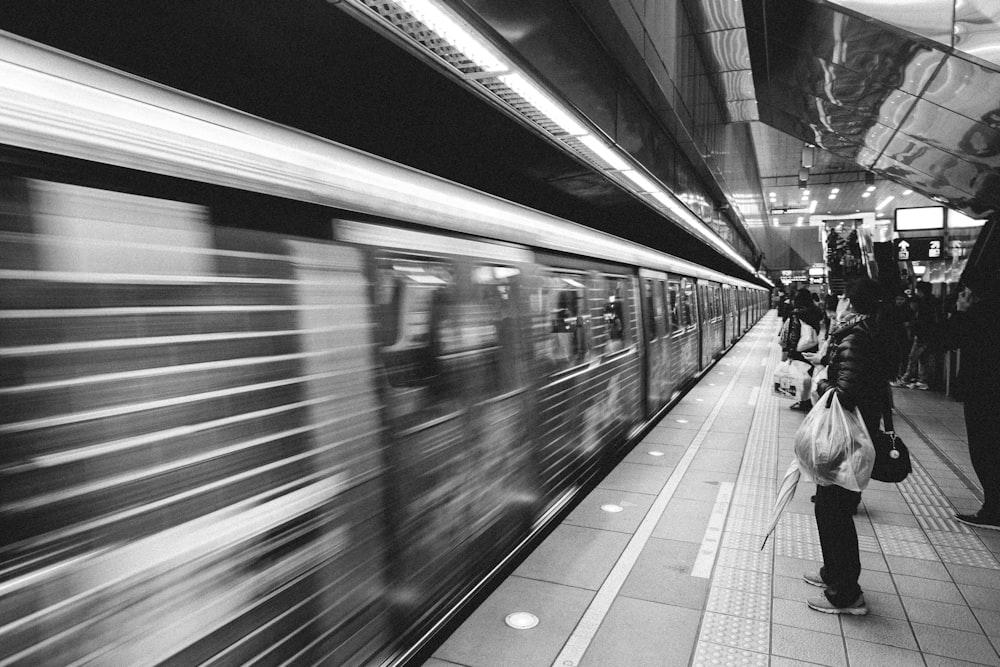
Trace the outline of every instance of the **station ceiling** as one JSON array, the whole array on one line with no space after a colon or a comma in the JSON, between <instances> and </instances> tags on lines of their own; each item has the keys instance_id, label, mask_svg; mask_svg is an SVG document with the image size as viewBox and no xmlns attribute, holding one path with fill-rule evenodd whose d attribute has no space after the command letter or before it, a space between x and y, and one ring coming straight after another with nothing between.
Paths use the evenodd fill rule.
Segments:
<instances>
[{"instance_id":1,"label":"station ceiling","mask_svg":"<svg viewBox=\"0 0 1000 667\"><path fill-rule=\"evenodd\" d=\"M728 123L749 125L757 169L752 176L763 210L739 219L784 225L800 224L815 199L817 214L844 215L876 209L889 218L895 208L943 203L978 218L1000 208L1000 2L990 0L682 0ZM57 0L14 0L0 4L0 29L538 208L737 274L742 270L690 235L664 225L661 217L601 172L489 105L466 84L444 77L340 9L369 0L304 0L294 3L229 1L191 4L168 1L80 0L69 5ZM588 89L598 111L614 108L606 120L638 147L635 158L654 171L658 138L639 134L626 115L638 107L630 87L613 80L613 72L588 66L588 46L557 22L585 18L611 54L634 60L635 53L613 43L632 26L609 31L607 22L648 13L650 2L598 0L448 0L447 4L493 34L532 48L535 67L563 71L564 86ZM688 162L670 167L682 189L687 172L712 185L709 195L724 207L741 205L706 151L669 103L646 100L678 142ZM566 58L558 49L583 55Z\"/></svg>"},{"instance_id":2,"label":"station ceiling","mask_svg":"<svg viewBox=\"0 0 1000 667\"><path fill-rule=\"evenodd\" d=\"M992 0L742 0L746 38L759 120L767 127L756 132L763 189L778 192L779 209L792 208L801 197L798 179L805 144L818 147L807 185L832 214L873 209L873 205L892 197L882 211L890 216L895 207L942 204L980 219L1000 207L1000 3ZM825 198L836 185L841 189L836 201ZM862 199L870 184L876 184L877 191Z\"/></svg>"}]
</instances>

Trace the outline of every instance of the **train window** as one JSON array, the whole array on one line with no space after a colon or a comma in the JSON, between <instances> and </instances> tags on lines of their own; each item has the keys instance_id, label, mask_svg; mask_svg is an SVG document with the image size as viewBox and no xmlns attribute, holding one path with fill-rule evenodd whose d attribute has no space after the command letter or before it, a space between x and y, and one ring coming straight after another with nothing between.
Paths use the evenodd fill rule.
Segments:
<instances>
[{"instance_id":1,"label":"train window","mask_svg":"<svg viewBox=\"0 0 1000 667\"><path fill-rule=\"evenodd\" d=\"M667 330L666 315L664 304L664 284L662 280L656 282L654 286L655 292L653 300L653 315L655 323L656 337L661 337L665 335Z\"/></svg>"},{"instance_id":2,"label":"train window","mask_svg":"<svg viewBox=\"0 0 1000 667\"><path fill-rule=\"evenodd\" d=\"M694 286L689 280L685 279L682 282L680 294L680 307L683 326L688 327L692 327L696 325L695 317L693 317L696 304L695 300L696 296Z\"/></svg>"},{"instance_id":3,"label":"train window","mask_svg":"<svg viewBox=\"0 0 1000 667\"><path fill-rule=\"evenodd\" d=\"M452 268L444 262L410 258L382 257L378 259L375 290L378 325L375 330L379 359L388 394L386 398L388 409L393 416L402 417L413 415L436 403L447 387L439 357L440 349L449 345L448 337L438 335L445 317L446 303L453 295L454 284Z\"/></svg>"},{"instance_id":4,"label":"train window","mask_svg":"<svg viewBox=\"0 0 1000 667\"><path fill-rule=\"evenodd\" d=\"M669 323L671 335L680 331L687 325L681 319L680 294L681 288L679 283L675 281L668 281L668 295Z\"/></svg>"},{"instance_id":5,"label":"train window","mask_svg":"<svg viewBox=\"0 0 1000 667\"><path fill-rule=\"evenodd\" d=\"M656 299L654 293L654 282L650 279L643 280L643 294L644 298L646 330L647 340L652 341L662 335L662 331L658 331L655 306ZM660 309L662 312L662 305Z\"/></svg>"},{"instance_id":6,"label":"train window","mask_svg":"<svg viewBox=\"0 0 1000 667\"><path fill-rule=\"evenodd\" d=\"M722 317L724 311L722 297L722 291L721 287L717 286L713 288L714 294L714 299L716 314L717 317Z\"/></svg>"},{"instance_id":7,"label":"train window","mask_svg":"<svg viewBox=\"0 0 1000 667\"><path fill-rule=\"evenodd\" d=\"M630 344L630 328L628 314L628 303L629 279L619 276L605 275L600 278L603 283L603 292L598 296L601 300L599 304L600 314L594 318L594 346L596 350L607 353L612 353L623 349Z\"/></svg>"},{"instance_id":8,"label":"train window","mask_svg":"<svg viewBox=\"0 0 1000 667\"><path fill-rule=\"evenodd\" d=\"M588 361L590 354L585 323L586 307L586 276L578 273L554 272L544 280L543 296L549 320L548 344L542 355L553 362L557 371Z\"/></svg>"},{"instance_id":9,"label":"train window","mask_svg":"<svg viewBox=\"0 0 1000 667\"><path fill-rule=\"evenodd\" d=\"M503 266L474 266L472 272L472 282L473 288L472 303L459 309L457 330L461 343L456 345L457 353L466 356L465 366L470 366L469 359L473 358L472 366L477 367L478 382L484 386L488 394L503 394L516 388L521 384L523 371L519 362L516 343L518 339L518 308L515 291L517 278L520 274L519 269Z\"/></svg>"}]
</instances>

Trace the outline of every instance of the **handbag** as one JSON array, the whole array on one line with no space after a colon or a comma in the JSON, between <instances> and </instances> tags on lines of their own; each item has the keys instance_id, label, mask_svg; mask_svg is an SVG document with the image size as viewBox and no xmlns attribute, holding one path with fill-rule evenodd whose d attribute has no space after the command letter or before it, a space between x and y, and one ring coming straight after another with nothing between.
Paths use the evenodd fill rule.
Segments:
<instances>
[{"instance_id":1,"label":"handbag","mask_svg":"<svg viewBox=\"0 0 1000 667\"><path fill-rule=\"evenodd\" d=\"M800 334L796 349L797 351L802 352L807 351L818 346L819 342L816 330L810 325L804 321L800 321Z\"/></svg>"},{"instance_id":2,"label":"handbag","mask_svg":"<svg viewBox=\"0 0 1000 667\"><path fill-rule=\"evenodd\" d=\"M894 433L891 412L891 408L887 405L883 405L883 425L885 430L881 430L873 439L873 444L875 448L875 460L870 478L880 481L891 483L898 483L904 480L912 470L912 466L908 449L901 439Z\"/></svg>"}]
</instances>

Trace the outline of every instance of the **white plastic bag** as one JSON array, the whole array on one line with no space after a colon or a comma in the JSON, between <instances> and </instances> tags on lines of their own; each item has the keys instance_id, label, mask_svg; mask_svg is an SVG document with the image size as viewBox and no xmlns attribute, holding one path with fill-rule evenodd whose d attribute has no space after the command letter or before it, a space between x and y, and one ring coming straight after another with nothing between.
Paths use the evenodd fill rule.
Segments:
<instances>
[{"instance_id":1,"label":"white plastic bag","mask_svg":"<svg viewBox=\"0 0 1000 667\"><path fill-rule=\"evenodd\" d=\"M859 411L849 412L842 407L834 389L830 389L819 399L803 421L795 434L794 451L802 474L820 486L836 485L848 490L860 492L866 488L869 482L875 457L874 447L865 427Z\"/></svg>"},{"instance_id":2,"label":"white plastic bag","mask_svg":"<svg viewBox=\"0 0 1000 667\"><path fill-rule=\"evenodd\" d=\"M779 363L773 377L774 391L777 395L798 400L809 400L809 391L811 383L811 379L808 372L810 365L801 361L787 360Z\"/></svg>"},{"instance_id":3,"label":"white plastic bag","mask_svg":"<svg viewBox=\"0 0 1000 667\"><path fill-rule=\"evenodd\" d=\"M818 346L819 342L816 330L809 324L800 320L800 334L796 349L797 351L802 352L806 351Z\"/></svg>"}]
</instances>

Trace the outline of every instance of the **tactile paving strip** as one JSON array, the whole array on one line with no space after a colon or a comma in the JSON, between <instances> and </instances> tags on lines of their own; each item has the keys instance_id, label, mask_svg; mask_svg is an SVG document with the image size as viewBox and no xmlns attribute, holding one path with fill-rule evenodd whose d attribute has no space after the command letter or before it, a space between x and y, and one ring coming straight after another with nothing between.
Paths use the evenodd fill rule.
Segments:
<instances>
[{"instance_id":1,"label":"tactile paving strip","mask_svg":"<svg viewBox=\"0 0 1000 667\"><path fill-rule=\"evenodd\" d=\"M770 608L771 602L770 595L762 595L729 588L713 587L710 594L707 605L707 611L753 619L761 621L768 621L770 617Z\"/></svg>"},{"instance_id":2,"label":"tactile paving strip","mask_svg":"<svg viewBox=\"0 0 1000 667\"><path fill-rule=\"evenodd\" d=\"M735 589L758 595L765 595L771 592L771 579L769 573L724 566L716 566L711 584L713 589L718 587Z\"/></svg>"},{"instance_id":3,"label":"tactile paving strip","mask_svg":"<svg viewBox=\"0 0 1000 667\"><path fill-rule=\"evenodd\" d=\"M699 642L695 657L692 663L692 667L716 667L720 666L735 667L769 667L769 654L743 650L728 646L724 646L708 642Z\"/></svg>"},{"instance_id":4,"label":"tactile paving strip","mask_svg":"<svg viewBox=\"0 0 1000 667\"><path fill-rule=\"evenodd\" d=\"M899 540L924 543L929 543L924 531L918 528L905 526L900 526L885 524L873 523L874 530L880 541Z\"/></svg>"},{"instance_id":5,"label":"tactile paving strip","mask_svg":"<svg viewBox=\"0 0 1000 667\"><path fill-rule=\"evenodd\" d=\"M858 535L858 539L859 549L862 551L880 553L881 549L878 541L875 537L866 535Z\"/></svg>"},{"instance_id":6,"label":"tactile paving strip","mask_svg":"<svg viewBox=\"0 0 1000 667\"><path fill-rule=\"evenodd\" d=\"M969 534L973 532L969 527L954 520L954 511L945 495L919 462L913 457L912 462L912 471L905 481L899 484L900 492L923 529Z\"/></svg>"},{"instance_id":7,"label":"tactile paving strip","mask_svg":"<svg viewBox=\"0 0 1000 667\"><path fill-rule=\"evenodd\" d=\"M966 549L951 546L937 545L936 549L941 560L948 563L971 566L989 569L1000 569L1000 564L997 560L989 551Z\"/></svg>"},{"instance_id":8,"label":"tactile paving strip","mask_svg":"<svg viewBox=\"0 0 1000 667\"><path fill-rule=\"evenodd\" d=\"M772 554L766 551L762 552L757 552L726 548L722 548L719 555L718 564L741 569L745 569L760 572L770 572L772 568Z\"/></svg>"},{"instance_id":9,"label":"tactile paving strip","mask_svg":"<svg viewBox=\"0 0 1000 667\"><path fill-rule=\"evenodd\" d=\"M752 551L756 551L760 549L761 543L763 541L761 537L751 533L726 532L721 543L723 547ZM770 549L770 542L767 548Z\"/></svg>"},{"instance_id":10,"label":"tactile paving strip","mask_svg":"<svg viewBox=\"0 0 1000 667\"><path fill-rule=\"evenodd\" d=\"M821 548L818 542L804 542L796 540L779 540L776 549L776 555L786 557L809 560L823 561Z\"/></svg>"},{"instance_id":11,"label":"tactile paving strip","mask_svg":"<svg viewBox=\"0 0 1000 667\"><path fill-rule=\"evenodd\" d=\"M769 650L769 622L717 613L713 612L705 612L702 625L699 643L708 642L767 654Z\"/></svg>"},{"instance_id":12,"label":"tactile paving strip","mask_svg":"<svg viewBox=\"0 0 1000 667\"><path fill-rule=\"evenodd\" d=\"M880 539L881 548L884 554L926 560L939 560L938 554L934 547L928 543L911 542L903 540L885 539Z\"/></svg>"},{"instance_id":13,"label":"tactile paving strip","mask_svg":"<svg viewBox=\"0 0 1000 667\"><path fill-rule=\"evenodd\" d=\"M978 536L970 534L958 534L941 531L927 531L926 534L930 542L935 545L939 545L957 547L965 549L984 550L988 550Z\"/></svg>"}]
</instances>

